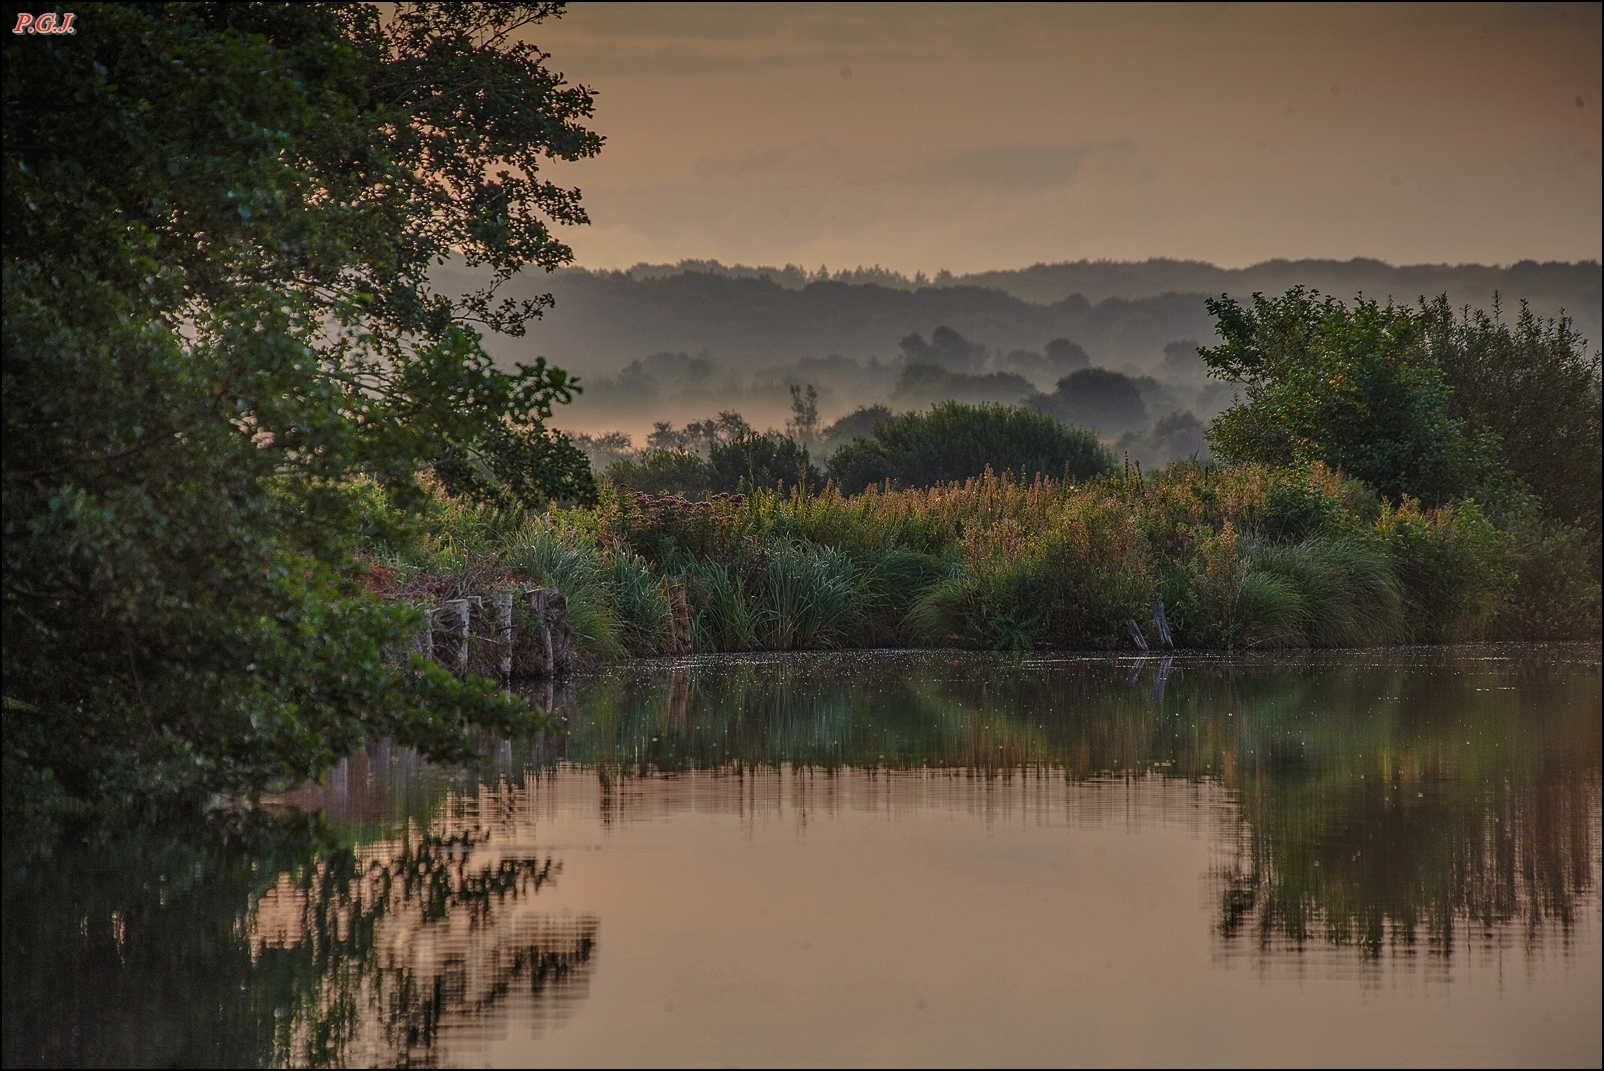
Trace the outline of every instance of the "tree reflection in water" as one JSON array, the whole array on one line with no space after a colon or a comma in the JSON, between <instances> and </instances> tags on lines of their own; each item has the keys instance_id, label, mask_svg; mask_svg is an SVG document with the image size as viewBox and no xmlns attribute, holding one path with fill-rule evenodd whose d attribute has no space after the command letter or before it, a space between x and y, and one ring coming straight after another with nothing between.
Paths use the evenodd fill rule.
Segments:
<instances>
[{"instance_id":1,"label":"tree reflection in water","mask_svg":"<svg viewBox=\"0 0 1604 1071\"><path fill-rule=\"evenodd\" d=\"M1222 955L1291 955L1337 946L1372 962L1419 949L1441 961L1474 947L1566 948L1598 887L1601 797L1600 663L1596 649L1523 649L1356 652L1303 657L1134 659L926 654L727 658L620 666L554 698L568 730L540 741L493 745L491 766L463 772L419 768L408 754L376 745L333 773L322 788L285 799L321 813L314 819L253 813L108 831L45 855L7 840L4 906L4 1064L140 1064L191 1065L428 1063L448 1047L560 1022L587 992L598 945L598 919L541 913L539 892L558 878L562 863L532 844L534 800L549 807L559 782L583 793L603 822L628 819L631 809L687 806L672 786L702 785L695 807L747 808L753 784L869 784L914 806L976 807L974 801L1017 799L1028 785L1126 781L1129 799L1179 795L1147 789L1190 782L1224 799L1213 925ZM579 784L574 768L593 770L600 783Z\"/></svg>"},{"instance_id":2,"label":"tree reflection in water","mask_svg":"<svg viewBox=\"0 0 1604 1071\"><path fill-rule=\"evenodd\" d=\"M1460 941L1536 949L1546 935L1568 942L1581 901L1597 889L1600 846L1600 671L1596 649L1562 647L1390 651L1237 659L1193 657L1132 659L960 656L754 658L608 676L574 700L565 757L601 769L604 791L617 779L696 769L794 767L959 770L999 779L1052 770L1072 781L1155 776L1219 782L1236 803L1225 841L1232 848L1214 876L1220 906L1218 932L1228 950L1248 944L1261 951L1298 949L1312 940L1353 947L1368 958L1417 946L1446 957Z\"/></svg>"},{"instance_id":3,"label":"tree reflection in water","mask_svg":"<svg viewBox=\"0 0 1604 1071\"><path fill-rule=\"evenodd\" d=\"M528 901L561 870L553 859L496 849L493 837L459 820L408 830L402 837L347 847L318 822L265 820L260 815L119 831L44 859L8 865L5 904L5 1064L366 1065L426 1062L446 1035L495 1036L513 1019L534 1026L561 1019L586 990L599 925L593 916L559 919L533 912Z\"/></svg>"}]
</instances>

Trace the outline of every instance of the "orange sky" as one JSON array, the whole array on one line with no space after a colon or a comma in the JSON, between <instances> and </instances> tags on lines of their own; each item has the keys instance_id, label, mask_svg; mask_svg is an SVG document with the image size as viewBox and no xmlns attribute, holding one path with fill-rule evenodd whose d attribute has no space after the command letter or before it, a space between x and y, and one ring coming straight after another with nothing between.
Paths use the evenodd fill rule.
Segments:
<instances>
[{"instance_id":1,"label":"orange sky","mask_svg":"<svg viewBox=\"0 0 1604 1071\"><path fill-rule=\"evenodd\" d=\"M594 225L565 232L585 267L706 258L732 263L970 271L1085 258L1185 257L1234 267L1273 257L1377 257L1396 263L1601 258L1601 5L651 5L574 3L564 19L532 33L560 70L600 91L595 127L609 139L599 159L553 168L549 177L582 187Z\"/></svg>"}]
</instances>

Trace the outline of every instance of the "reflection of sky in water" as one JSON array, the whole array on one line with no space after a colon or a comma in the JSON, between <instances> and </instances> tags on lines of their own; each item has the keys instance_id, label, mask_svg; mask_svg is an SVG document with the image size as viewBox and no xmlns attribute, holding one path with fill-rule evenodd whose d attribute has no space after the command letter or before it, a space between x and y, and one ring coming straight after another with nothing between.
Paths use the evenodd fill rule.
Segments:
<instances>
[{"instance_id":1,"label":"reflection of sky in water","mask_svg":"<svg viewBox=\"0 0 1604 1071\"><path fill-rule=\"evenodd\" d=\"M195 990L240 991L238 1062L652 1063L673 1062L1596 1062L1600 1053L1600 672L1596 650L1497 648L1231 660L873 655L728 658L633 664L539 698L568 720L566 735L532 744L500 744L474 776L427 768L399 749L373 747L289 802L324 810L310 841L261 840L199 851L186 865L217 877L174 887L170 847L60 865L35 881L28 920L7 886L7 1063L39 1011L15 994L60 989L113 961L142 1025L131 1033L150 1063L175 1059L174 1037L219 1030L216 1020L175 1017L153 961L184 957ZM19 974L16 921L51 933L63 951L49 982ZM86 1012L102 1028L137 1015L109 1003ZM34 1048L91 1061L95 1053L65 1042ZM98 868L119 876L85 893ZM138 889L155 869L161 896ZM200 951L196 933L228 934Z\"/></svg>"}]
</instances>

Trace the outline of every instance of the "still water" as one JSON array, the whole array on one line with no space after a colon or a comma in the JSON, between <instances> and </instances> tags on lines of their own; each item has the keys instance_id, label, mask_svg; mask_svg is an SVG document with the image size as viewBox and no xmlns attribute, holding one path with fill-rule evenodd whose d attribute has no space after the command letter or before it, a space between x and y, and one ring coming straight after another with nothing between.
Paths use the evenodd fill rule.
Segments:
<instances>
[{"instance_id":1,"label":"still water","mask_svg":"<svg viewBox=\"0 0 1604 1071\"><path fill-rule=\"evenodd\" d=\"M559 736L494 746L483 770L431 769L400 750L375 745L314 786L256 813L118 835L6 867L4 922L4 1056L6 1065L41 1064L1413 1064L1599 1064L1601 1059L1601 665L1596 647L1494 647L1240 658L1148 658L875 654L745 657L628 664L537 699L567 721Z\"/></svg>"}]
</instances>

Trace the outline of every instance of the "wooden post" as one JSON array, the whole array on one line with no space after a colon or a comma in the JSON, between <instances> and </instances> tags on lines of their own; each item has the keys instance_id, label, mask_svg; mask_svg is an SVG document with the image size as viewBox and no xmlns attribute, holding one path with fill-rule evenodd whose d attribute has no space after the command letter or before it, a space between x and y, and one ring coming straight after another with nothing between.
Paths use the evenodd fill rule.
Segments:
<instances>
[{"instance_id":1,"label":"wooden post","mask_svg":"<svg viewBox=\"0 0 1604 1071\"><path fill-rule=\"evenodd\" d=\"M549 677L555 670L550 628L547 620L548 610L548 591L543 587L535 587L526 590L531 610L538 624L540 640L536 653L537 663L534 671L539 675Z\"/></svg>"},{"instance_id":2,"label":"wooden post","mask_svg":"<svg viewBox=\"0 0 1604 1071\"><path fill-rule=\"evenodd\" d=\"M1130 634L1137 647L1144 652L1150 649L1136 621L1133 617L1132 619L1128 619L1128 626Z\"/></svg>"},{"instance_id":3,"label":"wooden post","mask_svg":"<svg viewBox=\"0 0 1604 1071\"><path fill-rule=\"evenodd\" d=\"M471 623L470 599L464 598L450 601L447 605L453 608L457 615L457 627L458 637L456 653L456 667L459 673L465 673L467 669Z\"/></svg>"},{"instance_id":4,"label":"wooden post","mask_svg":"<svg viewBox=\"0 0 1604 1071\"><path fill-rule=\"evenodd\" d=\"M498 591L494 596L496 615L497 641L502 646L502 655L500 661L500 671L503 678L510 677L512 670L513 636L513 621L512 617L513 595L512 591Z\"/></svg>"},{"instance_id":5,"label":"wooden post","mask_svg":"<svg viewBox=\"0 0 1604 1071\"><path fill-rule=\"evenodd\" d=\"M676 584L665 578L663 588L668 602L669 646L666 653L672 655L691 654L691 620L688 600L683 585Z\"/></svg>"},{"instance_id":6,"label":"wooden post","mask_svg":"<svg viewBox=\"0 0 1604 1071\"><path fill-rule=\"evenodd\" d=\"M434 631L436 608L425 608L424 613L424 627L420 641L420 651L427 660L433 660L435 656Z\"/></svg>"},{"instance_id":7,"label":"wooden post","mask_svg":"<svg viewBox=\"0 0 1604 1071\"><path fill-rule=\"evenodd\" d=\"M1163 603L1161 598L1155 597L1151 605L1152 616L1159 640L1166 649L1174 650L1174 644L1168 624Z\"/></svg>"}]
</instances>

